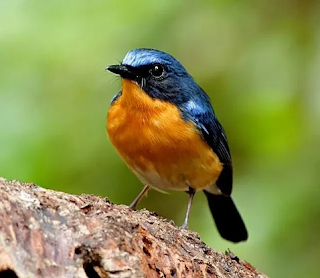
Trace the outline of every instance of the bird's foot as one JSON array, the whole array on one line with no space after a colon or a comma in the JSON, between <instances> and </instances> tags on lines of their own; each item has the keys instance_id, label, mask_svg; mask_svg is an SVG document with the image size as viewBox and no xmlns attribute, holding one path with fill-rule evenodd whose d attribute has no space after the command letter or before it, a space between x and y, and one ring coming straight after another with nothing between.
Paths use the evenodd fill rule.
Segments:
<instances>
[{"instance_id":1,"label":"bird's foot","mask_svg":"<svg viewBox=\"0 0 320 278\"><path fill-rule=\"evenodd\" d=\"M183 224L178 228L183 229L188 229L188 221L184 221Z\"/></svg>"}]
</instances>

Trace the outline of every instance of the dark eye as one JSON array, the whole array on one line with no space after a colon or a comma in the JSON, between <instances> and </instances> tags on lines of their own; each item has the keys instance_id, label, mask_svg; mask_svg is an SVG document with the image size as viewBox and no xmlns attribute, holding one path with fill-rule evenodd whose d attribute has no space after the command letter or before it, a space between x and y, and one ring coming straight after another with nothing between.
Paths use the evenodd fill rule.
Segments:
<instances>
[{"instance_id":1,"label":"dark eye","mask_svg":"<svg viewBox=\"0 0 320 278\"><path fill-rule=\"evenodd\" d=\"M155 66L154 64L150 70L150 73L155 77L159 77L163 74L164 70L163 66L159 64L155 64Z\"/></svg>"}]
</instances>

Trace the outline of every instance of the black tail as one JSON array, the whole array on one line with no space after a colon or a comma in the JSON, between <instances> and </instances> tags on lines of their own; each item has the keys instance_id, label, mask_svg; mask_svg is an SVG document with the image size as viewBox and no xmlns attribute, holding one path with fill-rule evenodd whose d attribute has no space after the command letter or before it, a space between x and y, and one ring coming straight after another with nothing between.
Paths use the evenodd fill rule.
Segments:
<instances>
[{"instance_id":1,"label":"black tail","mask_svg":"<svg viewBox=\"0 0 320 278\"><path fill-rule=\"evenodd\" d=\"M208 192L204 191L207 198L210 209L218 230L221 236L225 239L235 243L247 240L248 234L244 223L231 197L229 197L222 195L214 195Z\"/></svg>"}]
</instances>

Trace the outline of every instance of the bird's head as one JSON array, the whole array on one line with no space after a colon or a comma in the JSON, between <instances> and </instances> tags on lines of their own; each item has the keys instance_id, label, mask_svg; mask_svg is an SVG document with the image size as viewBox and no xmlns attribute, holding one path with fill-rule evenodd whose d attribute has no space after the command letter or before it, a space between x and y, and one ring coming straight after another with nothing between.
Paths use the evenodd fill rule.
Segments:
<instances>
[{"instance_id":1,"label":"bird's head","mask_svg":"<svg viewBox=\"0 0 320 278\"><path fill-rule=\"evenodd\" d=\"M188 101L194 92L197 86L193 79L179 61L170 55L164 52L152 49L135 49L127 53L120 65L112 65L107 67L107 70L119 75L124 79L130 80L140 86L142 90L152 98L170 102L177 104Z\"/></svg>"}]
</instances>

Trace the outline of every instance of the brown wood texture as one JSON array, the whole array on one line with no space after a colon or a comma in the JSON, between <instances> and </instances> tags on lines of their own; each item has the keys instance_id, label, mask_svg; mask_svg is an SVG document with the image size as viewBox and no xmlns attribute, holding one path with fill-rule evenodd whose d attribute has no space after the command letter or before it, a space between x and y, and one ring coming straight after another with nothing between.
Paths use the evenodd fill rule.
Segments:
<instances>
[{"instance_id":1,"label":"brown wood texture","mask_svg":"<svg viewBox=\"0 0 320 278\"><path fill-rule=\"evenodd\" d=\"M90 195L82 195L78 196L46 189L30 183L22 183L18 181L10 181L0 178L0 277L17 277L21 278L38 277L72 277L87 278L110 277L226 277L231 278L250 277L261 278L266 277L248 263L240 260L231 253L223 254L208 247L200 239L198 234L192 231L179 229L169 221L165 220L146 210L134 211L123 205L114 205L108 199Z\"/></svg>"}]
</instances>

